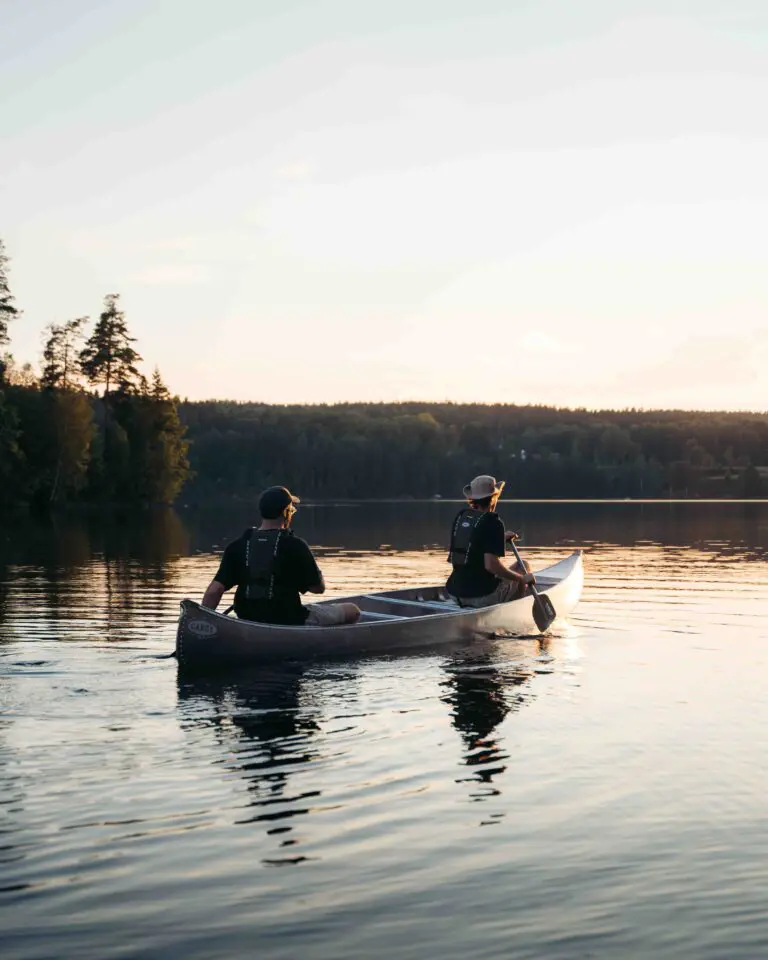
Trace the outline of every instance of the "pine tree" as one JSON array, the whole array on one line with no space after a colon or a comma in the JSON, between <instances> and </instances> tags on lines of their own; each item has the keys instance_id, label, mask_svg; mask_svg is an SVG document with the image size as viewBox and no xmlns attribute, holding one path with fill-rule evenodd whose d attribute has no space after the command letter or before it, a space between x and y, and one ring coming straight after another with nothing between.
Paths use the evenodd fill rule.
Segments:
<instances>
[{"instance_id":1,"label":"pine tree","mask_svg":"<svg viewBox=\"0 0 768 960\"><path fill-rule=\"evenodd\" d=\"M51 406L51 421L54 435L53 439L56 455L55 467L50 485L49 502L69 499L83 489L87 480L95 429L91 404L85 394L78 389L77 379L81 373L78 347L83 339L83 328L88 318L80 317L60 325L52 324L47 328L47 338L44 345L41 385L49 393L48 402Z\"/></svg>"},{"instance_id":2,"label":"pine tree","mask_svg":"<svg viewBox=\"0 0 768 960\"><path fill-rule=\"evenodd\" d=\"M9 330L9 323L20 315L20 311L14 306L14 298L10 292L7 271L9 259L6 254L4 242L0 238L0 385L4 382L7 363L7 357L3 348L7 347L10 343Z\"/></svg>"},{"instance_id":3,"label":"pine tree","mask_svg":"<svg viewBox=\"0 0 768 960\"><path fill-rule=\"evenodd\" d=\"M73 389L77 384L77 379L81 372L78 348L83 336L83 327L89 318L81 317L60 325L52 324L46 329L47 336L43 352L43 366L40 385L48 389L59 388L66 390Z\"/></svg>"},{"instance_id":4,"label":"pine tree","mask_svg":"<svg viewBox=\"0 0 768 960\"><path fill-rule=\"evenodd\" d=\"M129 335L124 313L118 309L119 294L110 294L105 297L104 308L91 335L79 355L80 365L84 375L92 385L104 384L104 398L114 389L129 393L141 376L135 365L142 359L132 346L136 339Z\"/></svg>"},{"instance_id":5,"label":"pine tree","mask_svg":"<svg viewBox=\"0 0 768 960\"><path fill-rule=\"evenodd\" d=\"M155 367L153 371L151 395L152 399L159 403L164 401L173 402L170 393L162 378L159 368Z\"/></svg>"},{"instance_id":6,"label":"pine tree","mask_svg":"<svg viewBox=\"0 0 768 960\"><path fill-rule=\"evenodd\" d=\"M146 468L146 495L149 502L173 503L189 475L189 463L187 457L189 444L185 437L186 429L181 423L175 401L162 379L159 369L155 368L152 378L150 392L150 430Z\"/></svg>"},{"instance_id":7,"label":"pine tree","mask_svg":"<svg viewBox=\"0 0 768 960\"><path fill-rule=\"evenodd\" d=\"M0 388L0 505L12 503L18 494L18 487L20 483L20 469L24 460L19 445L20 430L18 418L14 409L7 404L5 392Z\"/></svg>"},{"instance_id":8,"label":"pine tree","mask_svg":"<svg viewBox=\"0 0 768 960\"><path fill-rule=\"evenodd\" d=\"M56 466L50 496L50 502L68 499L80 493L86 484L91 456L91 447L95 432L92 408L87 395L81 391L68 389L54 391L50 399L53 404L53 419L57 450Z\"/></svg>"},{"instance_id":9,"label":"pine tree","mask_svg":"<svg viewBox=\"0 0 768 960\"><path fill-rule=\"evenodd\" d=\"M187 457L189 442L184 439L186 431L179 418L175 400L171 395L156 367L151 383L138 401L139 409L134 411L133 429L129 430L135 473L134 491L136 496L144 502L169 504L174 501L189 475L189 463Z\"/></svg>"}]
</instances>

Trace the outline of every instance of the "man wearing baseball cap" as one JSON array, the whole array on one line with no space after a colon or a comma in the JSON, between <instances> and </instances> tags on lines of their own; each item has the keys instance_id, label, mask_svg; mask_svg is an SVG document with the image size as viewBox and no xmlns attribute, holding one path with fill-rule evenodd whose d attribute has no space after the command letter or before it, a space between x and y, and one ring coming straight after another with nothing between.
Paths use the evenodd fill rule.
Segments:
<instances>
[{"instance_id":1,"label":"man wearing baseball cap","mask_svg":"<svg viewBox=\"0 0 768 960\"><path fill-rule=\"evenodd\" d=\"M505 482L499 482L491 475L479 475L462 489L468 505L459 512L453 524L449 557L453 569L446 585L447 590L461 606L479 608L516 599L526 594L529 585L535 584L535 578L527 564L523 567L516 563L511 569L500 560L505 556L505 541L517 538L517 534L505 531L504 523L495 510Z\"/></svg>"},{"instance_id":2,"label":"man wearing baseball cap","mask_svg":"<svg viewBox=\"0 0 768 960\"><path fill-rule=\"evenodd\" d=\"M290 524L300 501L284 486L273 486L262 493L258 504L262 519L260 527L247 529L242 536L227 546L216 575L206 590L201 604L215 610L225 591L237 586L234 605L238 618L273 624L294 625L333 626L356 622L360 614L359 607L348 602L301 605L300 593L325 593L324 578L307 543L292 533Z\"/></svg>"}]
</instances>

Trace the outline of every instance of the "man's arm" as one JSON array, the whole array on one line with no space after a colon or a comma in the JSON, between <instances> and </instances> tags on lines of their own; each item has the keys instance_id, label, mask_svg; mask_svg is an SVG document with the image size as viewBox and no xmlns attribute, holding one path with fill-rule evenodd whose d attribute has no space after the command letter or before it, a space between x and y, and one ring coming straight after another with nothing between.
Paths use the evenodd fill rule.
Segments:
<instances>
[{"instance_id":1,"label":"man's arm","mask_svg":"<svg viewBox=\"0 0 768 960\"><path fill-rule=\"evenodd\" d=\"M202 599L202 606L212 610L216 610L221 599L227 588L221 583L214 579L208 586Z\"/></svg>"},{"instance_id":2,"label":"man's arm","mask_svg":"<svg viewBox=\"0 0 768 960\"><path fill-rule=\"evenodd\" d=\"M487 571L497 577L504 580L526 584L535 584L535 576L529 572L525 574L510 569L502 563L499 557L490 553L484 553L484 566Z\"/></svg>"},{"instance_id":3,"label":"man's arm","mask_svg":"<svg viewBox=\"0 0 768 960\"><path fill-rule=\"evenodd\" d=\"M318 569L319 580L312 585L306 587L306 591L315 594L323 594L326 589L324 578L322 574Z\"/></svg>"},{"instance_id":4,"label":"man's arm","mask_svg":"<svg viewBox=\"0 0 768 960\"><path fill-rule=\"evenodd\" d=\"M238 584L241 576L241 568L244 561L245 552L243 548L243 539L241 538L227 546L221 559L219 568L213 579L206 590L202 600L202 605L215 611L225 592Z\"/></svg>"},{"instance_id":5,"label":"man's arm","mask_svg":"<svg viewBox=\"0 0 768 960\"><path fill-rule=\"evenodd\" d=\"M290 561L298 588L300 593L324 594L326 588L324 578L308 544L302 539L298 537L291 537L286 545L292 552Z\"/></svg>"}]
</instances>

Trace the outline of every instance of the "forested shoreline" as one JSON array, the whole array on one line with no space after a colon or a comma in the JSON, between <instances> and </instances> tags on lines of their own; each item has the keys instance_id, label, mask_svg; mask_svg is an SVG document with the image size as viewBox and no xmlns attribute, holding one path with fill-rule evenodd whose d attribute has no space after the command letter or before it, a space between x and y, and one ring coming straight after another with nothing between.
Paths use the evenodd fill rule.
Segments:
<instances>
[{"instance_id":1,"label":"forested shoreline","mask_svg":"<svg viewBox=\"0 0 768 960\"><path fill-rule=\"evenodd\" d=\"M506 496L524 498L757 498L768 490L768 414L638 410L594 411L537 406L410 402L297 405L179 400L171 395L157 368L149 379L139 369L140 360L117 294L108 294L94 324L86 316L47 326L39 366L16 363L10 350L12 325L23 317L10 291L7 256L0 240L0 506L35 505L171 504L183 492L183 503L199 505L256 500L263 487L283 482L307 499L348 499L458 497L466 480L481 472L507 480Z\"/></svg>"},{"instance_id":2,"label":"forested shoreline","mask_svg":"<svg viewBox=\"0 0 768 960\"><path fill-rule=\"evenodd\" d=\"M10 350L12 325L23 317L11 293L4 245L0 240L0 506L29 505L38 508L77 503L142 505L173 502L188 476L187 443L177 407L157 368L149 379L138 368L142 359L137 351L117 294L108 294L92 328L88 317L80 317L46 327L39 372L29 362L18 366Z\"/></svg>"},{"instance_id":3,"label":"forested shoreline","mask_svg":"<svg viewBox=\"0 0 768 960\"><path fill-rule=\"evenodd\" d=\"M474 475L487 472L506 480L505 496L525 498L761 497L764 490L762 472L768 472L768 414L667 411L593 411L510 405L402 403L279 406L219 401L185 402L178 409L190 442L190 460L194 474L183 495L191 503L253 498L270 483L288 483L300 495L320 499L460 497L462 486Z\"/></svg>"}]
</instances>

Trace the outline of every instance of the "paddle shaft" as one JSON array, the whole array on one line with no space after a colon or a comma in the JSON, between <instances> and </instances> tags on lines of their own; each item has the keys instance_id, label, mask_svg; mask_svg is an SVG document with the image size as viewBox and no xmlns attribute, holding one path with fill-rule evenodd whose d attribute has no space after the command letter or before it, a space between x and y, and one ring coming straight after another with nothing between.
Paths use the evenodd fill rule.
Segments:
<instances>
[{"instance_id":1,"label":"paddle shaft","mask_svg":"<svg viewBox=\"0 0 768 960\"><path fill-rule=\"evenodd\" d=\"M545 594L540 594L534 584L529 584L533 597L533 615L536 625L542 633L546 631L555 620L557 615L553 605L549 597ZM521 568L525 573L525 566L521 558L513 540L509 542Z\"/></svg>"},{"instance_id":2,"label":"paddle shaft","mask_svg":"<svg viewBox=\"0 0 768 960\"><path fill-rule=\"evenodd\" d=\"M516 546L514 540L510 540L509 542L517 561L521 568L524 574L526 571L525 565L521 558ZM536 587L534 584L529 584L530 588L534 597L538 599L540 596Z\"/></svg>"}]
</instances>

